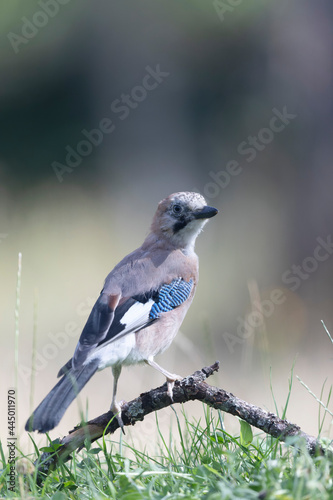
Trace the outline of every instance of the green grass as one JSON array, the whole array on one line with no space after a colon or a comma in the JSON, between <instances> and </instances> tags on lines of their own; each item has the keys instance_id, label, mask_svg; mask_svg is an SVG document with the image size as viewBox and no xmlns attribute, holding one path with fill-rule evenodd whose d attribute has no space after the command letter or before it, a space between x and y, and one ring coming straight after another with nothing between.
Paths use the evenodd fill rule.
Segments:
<instances>
[{"instance_id":1,"label":"green grass","mask_svg":"<svg viewBox=\"0 0 333 500\"><path fill-rule=\"evenodd\" d=\"M130 500L141 499L260 499L333 499L333 458L322 456L310 457L301 442L293 442L297 447L283 445L273 438L256 434L248 447L241 444L244 436L231 436L224 430L223 415L204 407L205 416L201 422L193 422L179 406L176 415L178 426L178 440L171 435L165 436L160 429L157 414L156 421L159 436L156 445L156 452L151 455L133 448L123 438L120 443L107 436L78 453L72 453L72 460L59 466L47 476L41 486L37 485L35 475L18 474L19 479L17 493L8 492L6 484L6 457L1 453L4 470L0 479L1 496L14 497L63 499L67 498L78 499L106 498ZM18 470L22 469L22 453L18 452ZM35 454L23 458L32 462L36 458ZM134 432L140 432L138 425Z\"/></svg>"}]
</instances>

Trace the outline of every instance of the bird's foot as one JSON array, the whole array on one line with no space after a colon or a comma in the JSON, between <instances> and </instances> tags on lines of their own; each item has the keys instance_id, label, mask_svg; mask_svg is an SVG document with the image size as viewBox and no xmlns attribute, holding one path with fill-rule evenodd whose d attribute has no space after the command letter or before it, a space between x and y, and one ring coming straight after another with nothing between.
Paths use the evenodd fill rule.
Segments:
<instances>
[{"instance_id":1,"label":"bird's foot","mask_svg":"<svg viewBox=\"0 0 333 500\"><path fill-rule=\"evenodd\" d=\"M121 419L122 407L126 403L125 401L121 401L119 402L113 401L110 407L110 409L114 415L124 435L125 435L124 426L124 424L122 418Z\"/></svg>"},{"instance_id":2,"label":"bird's foot","mask_svg":"<svg viewBox=\"0 0 333 500\"><path fill-rule=\"evenodd\" d=\"M184 378L180 376L175 374L170 374L170 376L166 377L167 379L167 393L169 396L172 402L173 402L173 390L174 384L176 380L180 380L179 381L183 379Z\"/></svg>"}]
</instances>

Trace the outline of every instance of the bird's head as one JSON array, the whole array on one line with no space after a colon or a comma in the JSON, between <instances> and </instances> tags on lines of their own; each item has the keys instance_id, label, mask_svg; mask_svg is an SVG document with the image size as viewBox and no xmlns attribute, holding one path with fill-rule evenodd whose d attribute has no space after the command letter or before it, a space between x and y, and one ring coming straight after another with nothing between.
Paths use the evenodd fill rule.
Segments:
<instances>
[{"instance_id":1,"label":"bird's head","mask_svg":"<svg viewBox=\"0 0 333 500\"><path fill-rule=\"evenodd\" d=\"M204 198L200 194L192 192L179 192L170 195L159 203L157 210L154 217L151 229L154 234L167 240L174 246L189 251L194 248L196 238L209 218L215 216L219 211L215 208L208 206Z\"/></svg>"}]
</instances>

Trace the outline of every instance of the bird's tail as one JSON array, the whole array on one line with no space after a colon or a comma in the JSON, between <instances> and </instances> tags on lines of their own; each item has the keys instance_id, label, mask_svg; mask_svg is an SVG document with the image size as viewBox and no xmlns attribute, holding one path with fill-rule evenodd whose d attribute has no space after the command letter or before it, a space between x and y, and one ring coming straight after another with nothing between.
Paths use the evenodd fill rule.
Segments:
<instances>
[{"instance_id":1,"label":"bird's tail","mask_svg":"<svg viewBox=\"0 0 333 500\"><path fill-rule=\"evenodd\" d=\"M26 431L33 431L37 430L43 434L58 425L66 410L71 403L93 375L96 371L98 367L97 360L96 363L92 362L84 366L77 369L70 369L60 380L39 405L28 420L25 426Z\"/></svg>"}]
</instances>

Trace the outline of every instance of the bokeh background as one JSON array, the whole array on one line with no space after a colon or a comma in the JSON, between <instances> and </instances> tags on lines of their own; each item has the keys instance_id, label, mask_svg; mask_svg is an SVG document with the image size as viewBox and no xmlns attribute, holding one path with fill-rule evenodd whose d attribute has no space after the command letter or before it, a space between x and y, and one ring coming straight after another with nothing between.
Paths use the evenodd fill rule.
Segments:
<instances>
[{"instance_id":1,"label":"bokeh background","mask_svg":"<svg viewBox=\"0 0 333 500\"><path fill-rule=\"evenodd\" d=\"M333 30L333 6L331 0L271 0L188 0L132 1L112 2L105 0L12 0L0 6L0 246L1 438L6 439L6 390L14 384L14 347L17 259L22 251L18 389L18 424L22 442L28 442L22 426L32 409L55 383L57 370L70 358L84 322L108 272L126 254L142 243L158 201L174 191L196 190L221 211L206 227L197 244L201 270L200 285L193 305L174 344L158 361L170 370L184 375L220 359L222 369L212 382L250 402L274 411L273 390L279 412L286 402L291 369L320 397L325 379L324 400L332 383L333 347L321 324L321 318L333 332L333 256L329 245L332 236ZM318 404L295 377L287 416L311 434L318 433ZM81 394L81 405L85 409L89 399L89 417L103 413L110 405L112 384L111 369L97 374ZM148 367L125 369L119 386L119 398L129 400L164 381ZM154 416L132 430L133 441L145 445L156 431ZM54 438L67 432L78 420L78 407L74 402L57 429L50 434ZM90 135L96 144L80 142L102 123L108 132ZM36 333L35 375L31 381L33 329ZM185 410L199 418L203 415L202 406L192 403ZM159 415L166 427L176 419L170 409ZM226 419L228 431L237 432L238 422L234 418ZM325 420L324 435L330 435L330 419ZM240 336L239 323L246 321L245 336ZM272 294L282 302L271 307ZM281 113L285 118L271 121Z\"/></svg>"}]
</instances>

